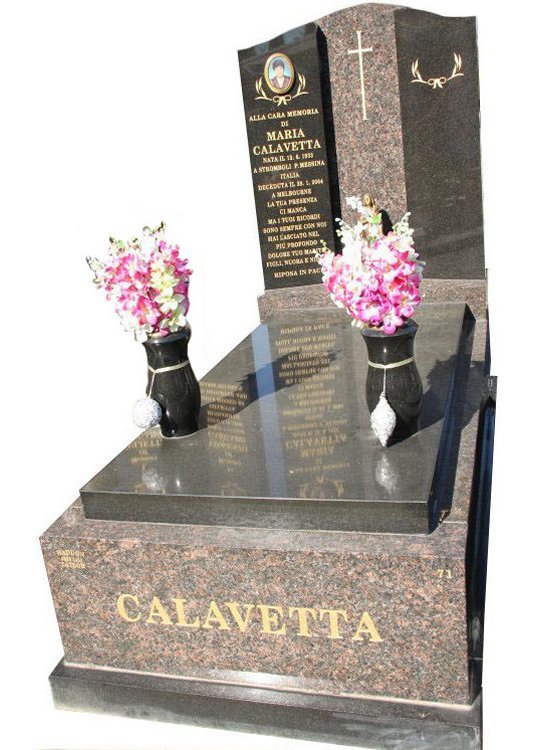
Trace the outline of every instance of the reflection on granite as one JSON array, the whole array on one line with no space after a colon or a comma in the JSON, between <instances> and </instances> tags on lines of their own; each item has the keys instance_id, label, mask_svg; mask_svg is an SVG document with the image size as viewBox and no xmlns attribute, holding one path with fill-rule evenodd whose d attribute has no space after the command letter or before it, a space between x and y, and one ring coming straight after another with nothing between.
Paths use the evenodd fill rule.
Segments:
<instances>
[{"instance_id":1,"label":"reflection on granite","mask_svg":"<svg viewBox=\"0 0 540 750\"><path fill-rule=\"evenodd\" d=\"M462 425L460 440L460 450L468 456L469 460L458 461L451 510L450 521L466 523L470 512L470 499L473 493L473 475L475 464L473 459L475 455L482 397L482 382L489 369L489 363L486 350L488 337L488 328L487 321L483 320L476 323L472 349L470 369L457 374L467 384L462 396L467 403L467 412L472 414L472 418Z\"/></svg>"},{"instance_id":2,"label":"reflection on granite","mask_svg":"<svg viewBox=\"0 0 540 750\"><path fill-rule=\"evenodd\" d=\"M439 451L445 435L444 418L450 399L464 322L464 304L439 304L418 313L417 362L426 390L418 434L384 450L371 431L364 393L368 359L363 339L341 311L333 309L313 317L309 310L275 318L267 325L262 325L232 351L201 383L204 404L199 432L180 440L161 440L156 429L145 432L81 490L86 516L96 518L246 526L406 532L427 532L438 497L433 496L437 460L441 471L452 474ZM381 481L382 475L396 479Z\"/></svg>"},{"instance_id":3,"label":"reflection on granite","mask_svg":"<svg viewBox=\"0 0 540 750\"><path fill-rule=\"evenodd\" d=\"M113 671L106 671L71 666L62 661L50 677L56 708L80 710L154 720L181 722L230 730L269 734L298 739L303 739L389 750L481 750L481 695L472 706L465 707L363 698L338 698L264 688L215 684L216 683Z\"/></svg>"},{"instance_id":4,"label":"reflection on granite","mask_svg":"<svg viewBox=\"0 0 540 750\"><path fill-rule=\"evenodd\" d=\"M434 704L469 705L478 692L472 636L479 604L467 596L480 552L467 519L476 512L473 490L473 472L481 393L475 373L484 358L486 338L485 325L475 326L471 365L457 367L458 386L466 389L467 410L455 427L461 434L451 513L431 535L412 535L125 522L86 519L78 501L42 536L42 545L67 662L133 672L134 681L140 672L209 680L228 698L236 684L266 690L272 686L304 703L312 690L321 697L365 695L384 698L385 712L393 710L389 698L434 702L424 710L431 713ZM246 614L246 603L292 607L344 609L352 622L343 623L342 639L331 639L319 619L309 637L299 635L297 616L287 619L285 635L261 633L260 612L242 633L225 602L242 603L241 614ZM225 611L230 630L222 630L215 621L210 629L167 626L159 617L130 623L118 616L117 601L121 592L136 595L147 612L155 595L174 618L173 598L185 598L187 615L204 618L211 599ZM241 377L226 387L226 396L207 395L207 419L215 427L239 420L247 412L253 379ZM134 460L142 481L159 492L158 450L165 442L151 430L141 437ZM344 497L339 477L329 470L302 482L304 496L330 494ZM373 484L392 493L399 478L387 452L373 466ZM227 467L231 485L242 485L242 468L249 460L243 450L232 450L221 470ZM367 610L383 641L351 639L359 615ZM317 379L329 375L340 359L317 359ZM291 402L290 423L294 440L299 416L307 404ZM230 432L230 444L248 447L241 425ZM272 363L288 356L281 346L271 359ZM294 394L294 386L289 381L277 392ZM338 420L346 419L337 408L334 428L343 429ZM215 454L224 452L218 443ZM313 377L302 382L311 386ZM331 409L332 397L324 408Z\"/></svg>"},{"instance_id":5,"label":"reflection on granite","mask_svg":"<svg viewBox=\"0 0 540 750\"><path fill-rule=\"evenodd\" d=\"M430 535L373 534L330 531L323 532L101 521L85 519L80 502L75 503L41 538L67 661L124 670L153 673L214 680L215 689L230 698L233 685L280 687L280 694L305 703L308 689L327 695L363 695L384 697L384 723L394 706L386 697L436 702L422 707L422 716L436 712L435 703L466 705L476 697L475 669L470 634L478 607L464 596L475 574L476 536L468 531L468 518L475 509L473 473L480 401L477 381L458 368L458 378L468 385L468 401L476 400L476 413L463 427L451 515ZM207 606L210 595L219 601L264 601L283 606L293 601L303 606L361 608L370 612L384 640L380 643L300 637L293 631L286 637L248 633L219 632L140 623L130 624L119 618L115 603L120 592L138 593L146 604L154 593L170 607L170 597L187 597L194 608ZM474 334L472 370L483 357L486 341L485 326L478 325ZM375 480L392 485L394 470L385 459L376 468ZM159 440L148 433L142 459L147 462ZM406 711L407 702L399 702L399 711ZM112 672L103 672L109 684ZM457 716L454 705L447 709Z\"/></svg>"}]
</instances>

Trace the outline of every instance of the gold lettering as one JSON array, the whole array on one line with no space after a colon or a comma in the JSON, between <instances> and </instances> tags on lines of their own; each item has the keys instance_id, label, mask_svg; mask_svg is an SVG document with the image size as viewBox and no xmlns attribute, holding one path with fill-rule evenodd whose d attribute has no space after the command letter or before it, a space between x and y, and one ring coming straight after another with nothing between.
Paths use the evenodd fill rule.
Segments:
<instances>
[{"instance_id":1,"label":"gold lettering","mask_svg":"<svg viewBox=\"0 0 540 750\"><path fill-rule=\"evenodd\" d=\"M343 637L339 631L339 618L342 617L346 623L348 619L347 613L343 610L324 609L319 611L319 619L322 621L325 615L328 615L329 625L329 631L328 638L333 639L342 639Z\"/></svg>"},{"instance_id":2,"label":"gold lettering","mask_svg":"<svg viewBox=\"0 0 540 750\"><path fill-rule=\"evenodd\" d=\"M180 599L174 598L171 600L175 603L177 614L177 625L181 627L200 628L200 618L198 617L192 622L187 622L186 618L184 605L186 601L185 599Z\"/></svg>"},{"instance_id":3,"label":"gold lettering","mask_svg":"<svg viewBox=\"0 0 540 750\"><path fill-rule=\"evenodd\" d=\"M130 594L121 594L117 600L117 610L119 614L122 618L128 622L136 622L141 619L141 615L140 611L134 618L129 616L126 610L125 604L128 599L134 602L138 607L140 604L138 597Z\"/></svg>"},{"instance_id":4,"label":"gold lettering","mask_svg":"<svg viewBox=\"0 0 540 750\"><path fill-rule=\"evenodd\" d=\"M298 617L298 635L305 637L313 637L309 631L308 616L309 615L314 619L316 619L316 612L313 608L297 607L289 607L289 617L292 618L293 614L297 613Z\"/></svg>"},{"instance_id":5,"label":"gold lettering","mask_svg":"<svg viewBox=\"0 0 540 750\"><path fill-rule=\"evenodd\" d=\"M363 641L365 635L369 636L369 640L372 642L381 642L383 641L371 617L368 612L364 612L362 615L356 632L352 639L354 641Z\"/></svg>"},{"instance_id":6,"label":"gold lettering","mask_svg":"<svg viewBox=\"0 0 540 750\"><path fill-rule=\"evenodd\" d=\"M246 609L245 616L243 620L239 610L239 605L234 602L226 602L226 605L230 611L240 631L240 632L244 633L246 631L252 610L253 610L254 606L253 604L249 604L243 605Z\"/></svg>"},{"instance_id":7,"label":"gold lettering","mask_svg":"<svg viewBox=\"0 0 540 750\"><path fill-rule=\"evenodd\" d=\"M221 630L230 630L230 627L224 617L215 601L211 601L207 617L202 627L204 629L213 629L213 623L217 624Z\"/></svg>"},{"instance_id":8,"label":"gold lettering","mask_svg":"<svg viewBox=\"0 0 540 750\"><path fill-rule=\"evenodd\" d=\"M305 139L303 140L297 140L287 141L283 143L277 143L271 142L266 145L255 145L252 150L255 156L289 153L301 151L302 152L311 151L322 148L319 139Z\"/></svg>"},{"instance_id":9,"label":"gold lettering","mask_svg":"<svg viewBox=\"0 0 540 750\"><path fill-rule=\"evenodd\" d=\"M151 605L149 615L146 621L147 623L156 624L155 616L161 619L161 624L168 625L172 625L173 623L163 605L158 597L154 596Z\"/></svg>"},{"instance_id":10,"label":"gold lettering","mask_svg":"<svg viewBox=\"0 0 540 750\"><path fill-rule=\"evenodd\" d=\"M122 592L116 599L116 608L120 618L129 623L135 623L143 620L149 624L174 625L186 628L218 629L224 631L238 630L243 634L251 627L258 627L262 633L272 635L284 635L293 628L294 635L306 638L311 638L318 635L334 640L341 640L351 637L349 626L345 629L345 623L358 622L351 641L360 642L380 643L384 641L368 611L364 611L359 619L355 618L344 609L323 609L306 607L259 604L229 601L223 602L210 601L205 618L196 614L191 607L196 603L184 598L170 597L176 609L176 620L171 619L172 610L166 608L158 596L154 596L148 608L141 596ZM253 617L254 610L258 610L259 616ZM148 617L143 619L147 611Z\"/></svg>"},{"instance_id":11,"label":"gold lettering","mask_svg":"<svg viewBox=\"0 0 540 750\"><path fill-rule=\"evenodd\" d=\"M300 128L296 129L286 129L282 131L267 131L267 140L269 141L284 140L299 139L305 137L304 131Z\"/></svg>"},{"instance_id":12,"label":"gold lettering","mask_svg":"<svg viewBox=\"0 0 540 750\"><path fill-rule=\"evenodd\" d=\"M262 632L269 634L274 634L281 635L285 634L286 630L284 625L280 625L280 621L278 617L283 617L283 609L281 606L263 605L256 605L261 614Z\"/></svg>"}]
</instances>

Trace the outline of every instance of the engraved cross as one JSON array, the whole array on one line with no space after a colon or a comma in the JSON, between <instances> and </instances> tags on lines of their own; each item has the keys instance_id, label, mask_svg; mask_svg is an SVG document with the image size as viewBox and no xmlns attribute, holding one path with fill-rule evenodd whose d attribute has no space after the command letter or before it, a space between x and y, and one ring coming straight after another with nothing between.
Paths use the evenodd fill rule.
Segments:
<instances>
[{"instance_id":1,"label":"engraved cross","mask_svg":"<svg viewBox=\"0 0 540 750\"><path fill-rule=\"evenodd\" d=\"M373 47L365 48L362 47L362 32L357 30L358 44L358 49L348 51L348 54L358 54L359 60L359 69L362 105L362 116L363 122L367 120L364 79L363 58L364 53L373 51Z\"/></svg>"}]
</instances>

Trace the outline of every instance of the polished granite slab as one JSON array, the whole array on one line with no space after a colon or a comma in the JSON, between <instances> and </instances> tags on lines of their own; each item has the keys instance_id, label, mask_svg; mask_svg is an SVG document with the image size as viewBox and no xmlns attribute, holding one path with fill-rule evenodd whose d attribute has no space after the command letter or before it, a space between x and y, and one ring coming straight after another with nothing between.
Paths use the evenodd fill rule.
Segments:
<instances>
[{"instance_id":1,"label":"polished granite slab","mask_svg":"<svg viewBox=\"0 0 540 750\"><path fill-rule=\"evenodd\" d=\"M364 393L368 357L362 337L341 310L303 310L275 315L246 338L201 381L203 400L200 432L179 440L162 439L158 428L146 431L80 490L85 516L94 519L269 528L314 529L401 533L427 533L437 525L445 497L452 492L459 430L455 429L460 402L455 391L455 366L466 355L472 324L466 305L461 303L424 304L415 316L420 328L416 340L416 361L424 383L424 400L418 433L384 450L371 431Z\"/></svg>"},{"instance_id":2,"label":"polished granite slab","mask_svg":"<svg viewBox=\"0 0 540 750\"><path fill-rule=\"evenodd\" d=\"M386 750L481 750L481 694L470 707L402 701L341 698L286 692L273 687L251 688L117 671L89 669L68 665L62 660L51 675L50 680L56 709L81 710L140 719L179 723L291 738Z\"/></svg>"}]
</instances>

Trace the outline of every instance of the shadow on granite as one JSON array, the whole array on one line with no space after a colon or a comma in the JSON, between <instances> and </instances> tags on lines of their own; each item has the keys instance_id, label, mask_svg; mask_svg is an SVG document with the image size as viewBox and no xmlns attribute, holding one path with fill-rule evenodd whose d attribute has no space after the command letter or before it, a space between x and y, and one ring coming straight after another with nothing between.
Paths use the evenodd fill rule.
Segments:
<instances>
[{"instance_id":1,"label":"shadow on granite","mask_svg":"<svg viewBox=\"0 0 540 750\"><path fill-rule=\"evenodd\" d=\"M420 373L429 387L419 433L384 450L371 430L366 400L367 352L363 338L339 310L287 312L258 327L201 381L202 400L207 403L202 430L182 440L162 440L157 430L147 430L80 491L87 518L175 523L314 529L333 529L426 534L438 523L438 510L452 486L461 419L454 415L454 405L461 405L456 370L468 367L470 352L465 352L474 322L463 303L446 303L419 309L416 356ZM450 484L441 497L437 474L441 473Z\"/></svg>"},{"instance_id":2,"label":"shadow on granite","mask_svg":"<svg viewBox=\"0 0 540 750\"><path fill-rule=\"evenodd\" d=\"M438 384L443 373L445 378L455 367L455 356L443 362L437 362L426 378L428 387L424 394L425 413L429 415L429 421L421 422L420 429L423 429L444 416L445 402L445 395L441 390ZM463 402L463 406L458 423L455 428L461 430L469 423L478 408L477 403L465 398ZM473 390L481 389L484 376L484 363L480 361L470 362L469 381L476 388Z\"/></svg>"}]
</instances>

